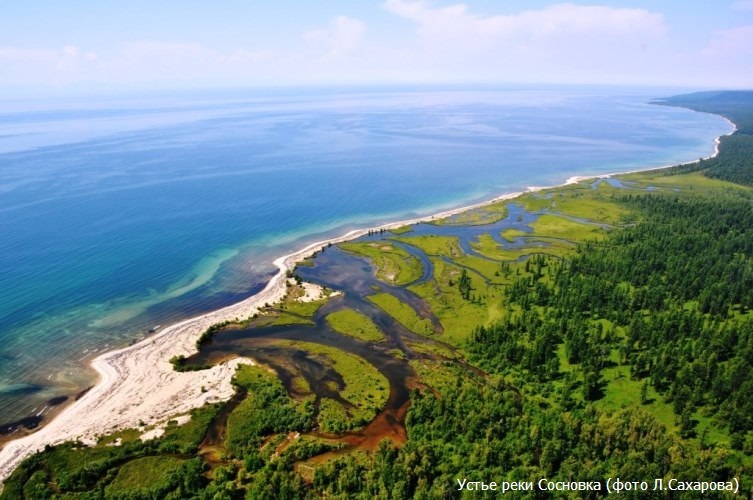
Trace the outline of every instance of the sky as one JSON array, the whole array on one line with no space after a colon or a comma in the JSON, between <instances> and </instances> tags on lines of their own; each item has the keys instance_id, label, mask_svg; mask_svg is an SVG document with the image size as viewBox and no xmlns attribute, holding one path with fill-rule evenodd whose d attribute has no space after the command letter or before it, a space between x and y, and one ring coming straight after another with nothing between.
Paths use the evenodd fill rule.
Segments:
<instances>
[{"instance_id":1,"label":"sky","mask_svg":"<svg viewBox=\"0 0 753 500\"><path fill-rule=\"evenodd\" d=\"M23 90L88 88L111 89L149 89L315 85L463 83L504 84L603 84L692 87L696 88L753 88L753 0L657 0L570 2L561 3L539 0L471 0L461 3L450 0L333 0L324 2L277 0L273 2L245 0L130 0L126 2L100 2L77 0L28 0L0 2L0 88L7 92Z\"/></svg>"}]
</instances>

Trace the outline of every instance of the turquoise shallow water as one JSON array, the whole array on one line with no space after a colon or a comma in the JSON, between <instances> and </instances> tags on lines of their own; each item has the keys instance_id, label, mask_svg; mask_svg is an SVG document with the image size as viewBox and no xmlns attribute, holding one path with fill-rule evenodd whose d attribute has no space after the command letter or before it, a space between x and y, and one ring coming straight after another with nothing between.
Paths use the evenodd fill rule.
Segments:
<instances>
[{"instance_id":1,"label":"turquoise shallow water","mask_svg":"<svg viewBox=\"0 0 753 500\"><path fill-rule=\"evenodd\" d=\"M52 397L73 394L92 382L85 362L101 351L138 339L153 327L240 300L261 287L272 271L271 259L314 240L380 222L433 212L536 185L554 185L573 175L612 172L674 164L711 154L714 138L731 130L730 124L718 117L646 103L672 92L628 89L300 89L283 91L157 95L79 100L0 102L0 422L38 414Z\"/></svg>"}]
</instances>

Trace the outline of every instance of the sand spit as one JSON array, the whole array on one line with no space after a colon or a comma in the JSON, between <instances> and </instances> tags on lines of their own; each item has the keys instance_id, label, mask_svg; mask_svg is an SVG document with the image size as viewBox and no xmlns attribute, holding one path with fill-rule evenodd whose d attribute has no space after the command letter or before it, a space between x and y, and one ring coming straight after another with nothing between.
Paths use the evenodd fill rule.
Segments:
<instances>
[{"instance_id":1,"label":"sand spit","mask_svg":"<svg viewBox=\"0 0 753 500\"><path fill-rule=\"evenodd\" d=\"M170 326L159 333L130 346L103 354L92 360L91 364L101 378L93 388L38 431L8 443L0 451L0 481L4 481L22 460L45 447L71 440L80 440L88 444L95 444L98 437L122 429L155 425L174 415L180 414L208 403L228 400L234 391L230 381L239 364L253 364L253 359L239 358L203 371L176 372L168 360L175 355L189 356L196 352L196 340L212 324L246 318L258 312L262 306L280 301L286 293L286 273L298 263L330 245L357 238L375 230L387 230L420 222L444 218L468 210L518 196L522 193L512 193L480 203L443 212L430 216L396 222L369 229L353 230L339 237L310 244L297 252L276 259L274 263L278 270L261 292L241 302ZM315 285L307 285L306 290L309 300L321 293Z\"/></svg>"}]
</instances>

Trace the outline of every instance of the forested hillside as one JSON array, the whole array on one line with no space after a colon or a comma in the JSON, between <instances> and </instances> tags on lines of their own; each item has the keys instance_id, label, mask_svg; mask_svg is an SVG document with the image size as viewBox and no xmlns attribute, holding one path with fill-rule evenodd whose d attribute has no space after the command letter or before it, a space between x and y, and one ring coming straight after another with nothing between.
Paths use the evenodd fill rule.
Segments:
<instances>
[{"instance_id":1,"label":"forested hillside","mask_svg":"<svg viewBox=\"0 0 753 500\"><path fill-rule=\"evenodd\" d=\"M721 115L735 123L738 133L744 135L753 135L753 91L747 90L731 90L729 91L711 91L680 95L658 100L655 102L668 105L688 108L693 110Z\"/></svg>"},{"instance_id":2,"label":"forested hillside","mask_svg":"<svg viewBox=\"0 0 753 500\"><path fill-rule=\"evenodd\" d=\"M753 91L726 91L724 92L704 92L668 98L657 102L664 104L689 108L694 110L722 115L732 121L738 127L734 135L720 138L725 154L709 160L704 160L696 164L682 167L676 172L685 172L701 170L707 177L725 180L746 185L753 185L753 170L750 166L753 155Z\"/></svg>"}]
</instances>

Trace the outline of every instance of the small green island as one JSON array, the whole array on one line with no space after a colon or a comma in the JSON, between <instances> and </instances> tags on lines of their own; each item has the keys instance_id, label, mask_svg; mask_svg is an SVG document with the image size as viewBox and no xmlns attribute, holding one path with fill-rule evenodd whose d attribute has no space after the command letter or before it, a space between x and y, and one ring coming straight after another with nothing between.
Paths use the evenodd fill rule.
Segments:
<instances>
[{"instance_id":1,"label":"small green island","mask_svg":"<svg viewBox=\"0 0 753 500\"><path fill-rule=\"evenodd\" d=\"M647 491L626 491L632 498L665 497L668 481L740 484L740 494L753 495L753 139L753 91L681 95L660 102L725 116L737 125L736 133L721 138L716 157L670 168L591 179L527 193L444 219L374 233L327 248L293 272L286 299L243 321L210 328L194 356L173 360L178 370L203 369L239 355L257 360L256 366L242 365L235 374L233 399L179 415L151 439L145 438L150 429L126 430L102 437L95 447L72 442L50 447L26 459L5 482L0 499L85 498L241 499L246 498L453 498L477 495L462 481L531 484L598 483L603 490L608 478L650 483ZM300 282L318 284L326 293L316 300L300 301L306 292ZM524 496L561 497L562 491L527 491Z\"/></svg>"}]
</instances>

